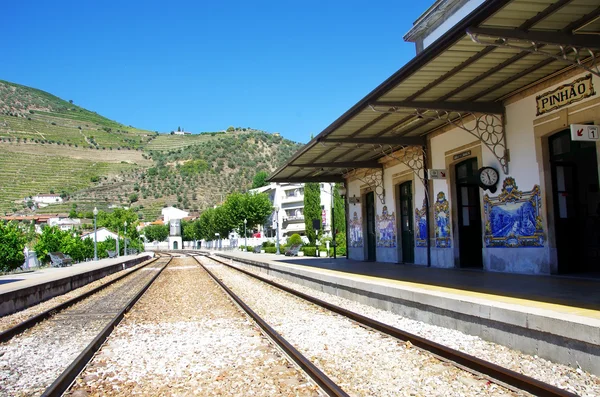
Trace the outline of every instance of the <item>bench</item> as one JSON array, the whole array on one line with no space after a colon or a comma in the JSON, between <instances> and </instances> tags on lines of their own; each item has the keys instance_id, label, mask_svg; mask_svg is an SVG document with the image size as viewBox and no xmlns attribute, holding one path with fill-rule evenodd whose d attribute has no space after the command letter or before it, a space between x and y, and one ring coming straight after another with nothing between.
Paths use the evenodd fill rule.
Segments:
<instances>
[{"instance_id":1,"label":"bench","mask_svg":"<svg viewBox=\"0 0 600 397\"><path fill-rule=\"evenodd\" d=\"M52 264L53 267L63 267L71 265L73 263L73 259L68 255L60 252L52 252L47 254L50 256L50 257Z\"/></svg>"},{"instance_id":2,"label":"bench","mask_svg":"<svg viewBox=\"0 0 600 397\"><path fill-rule=\"evenodd\" d=\"M129 247L126 251L125 255L136 255L138 253L137 249L129 249Z\"/></svg>"},{"instance_id":3,"label":"bench","mask_svg":"<svg viewBox=\"0 0 600 397\"><path fill-rule=\"evenodd\" d=\"M111 251L107 250L106 252L107 252L109 258L113 258L117 257L117 251Z\"/></svg>"},{"instance_id":4,"label":"bench","mask_svg":"<svg viewBox=\"0 0 600 397\"><path fill-rule=\"evenodd\" d=\"M288 248L285 253L285 256L298 256L298 252L299 252L302 246L302 244L295 244Z\"/></svg>"},{"instance_id":5,"label":"bench","mask_svg":"<svg viewBox=\"0 0 600 397\"><path fill-rule=\"evenodd\" d=\"M258 245L253 248L253 253L261 253L262 247L262 245Z\"/></svg>"}]
</instances>

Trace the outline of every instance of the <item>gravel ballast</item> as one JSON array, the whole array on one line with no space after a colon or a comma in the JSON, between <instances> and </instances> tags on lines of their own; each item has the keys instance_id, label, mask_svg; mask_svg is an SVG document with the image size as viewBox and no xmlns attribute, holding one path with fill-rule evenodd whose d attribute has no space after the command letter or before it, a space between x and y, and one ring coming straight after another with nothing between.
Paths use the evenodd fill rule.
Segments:
<instances>
[{"instance_id":1,"label":"gravel ballast","mask_svg":"<svg viewBox=\"0 0 600 397\"><path fill-rule=\"evenodd\" d=\"M115 330L76 381L69 394L73 396L130 396L134 395L189 396L319 396L323 394L311 380L287 360L227 296L192 257L173 260Z\"/></svg>"},{"instance_id":2,"label":"gravel ballast","mask_svg":"<svg viewBox=\"0 0 600 397\"><path fill-rule=\"evenodd\" d=\"M14 337L7 342L0 345L0 396L36 396L41 394L81 352L126 304L158 271L159 267L146 267L123 279L28 330Z\"/></svg>"},{"instance_id":3,"label":"gravel ballast","mask_svg":"<svg viewBox=\"0 0 600 397\"><path fill-rule=\"evenodd\" d=\"M353 396L409 396L413 395L468 396L492 395L497 396L520 395L440 360L406 343L367 329L344 317L323 309L221 265L214 264L206 266L212 271L243 300L277 331L348 393ZM207 259L200 260L209 263Z\"/></svg>"},{"instance_id":4,"label":"gravel ballast","mask_svg":"<svg viewBox=\"0 0 600 397\"><path fill-rule=\"evenodd\" d=\"M600 396L600 378L579 368L574 368L561 364L557 364L536 356L529 355L482 339L456 330L445 328L406 318L388 311L379 309L304 286L282 278L272 276L260 271L256 267L233 261L233 265L296 290L365 316L463 352L531 377L582 396Z\"/></svg>"},{"instance_id":5,"label":"gravel ballast","mask_svg":"<svg viewBox=\"0 0 600 397\"><path fill-rule=\"evenodd\" d=\"M129 269L116 272L78 288L35 305L20 311L0 318L0 333L30 318L54 307L71 299L79 296L95 288L105 284L124 274L122 272L129 272L145 265L149 261L146 261Z\"/></svg>"}]
</instances>

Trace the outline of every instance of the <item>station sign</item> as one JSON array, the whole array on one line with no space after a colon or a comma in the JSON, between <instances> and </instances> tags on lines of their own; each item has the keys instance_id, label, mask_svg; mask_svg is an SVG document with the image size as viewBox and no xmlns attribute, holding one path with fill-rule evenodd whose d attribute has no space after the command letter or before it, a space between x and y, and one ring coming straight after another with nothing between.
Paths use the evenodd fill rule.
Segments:
<instances>
[{"instance_id":1,"label":"station sign","mask_svg":"<svg viewBox=\"0 0 600 397\"><path fill-rule=\"evenodd\" d=\"M542 94L536 97L537 109L537 116L573 103L596 94L592 82L592 74L586 76L569 83L562 85L555 89Z\"/></svg>"},{"instance_id":2,"label":"station sign","mask_svg":"<svg viewBox=\"0 0 600 397\"><path fill-rule=\"evenodd\" d=\"M574 141L600 141L600 133L598 125L590 125L570 124L571 134L571 139Z\"/></svg>"},{"instance_id":3,"label":"station sign","mask_svg":"<svg viewBox=\"0 0 600 397\"><path fill-rule=\"evenodd\" d=\"M446 179L447 177L447 170L445 169L428 169L428 178L431 179Z\"/></svg>"}]
</instances>

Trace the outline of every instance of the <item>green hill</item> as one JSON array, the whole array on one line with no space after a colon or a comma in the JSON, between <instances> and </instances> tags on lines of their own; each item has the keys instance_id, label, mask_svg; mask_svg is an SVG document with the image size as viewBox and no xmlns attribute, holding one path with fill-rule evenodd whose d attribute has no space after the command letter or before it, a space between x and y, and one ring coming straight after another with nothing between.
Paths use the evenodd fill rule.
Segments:
<instances>
[{"instance_id":1,"label":"green hill","mask_svg":"<svg viewBox=\"0 0 600 397\"><path fill-rule=\"evenodd\" d=\"M87 211L94 207L131 206L146 220L152 220L159 216L162 206L173 205L191 211L199 211L221 202L228 193L248 190L255 174L260 170L273 171L295 152L301 145L263 131L248 129L187 135L160 134L123 125L43 91L0 80L0 165L0 213L31 213L25 198L40 193L58 192L68 199L64 204L33 209L39 213L67 212L75 206L78 211Z\"/></svg>"}]
</instances>

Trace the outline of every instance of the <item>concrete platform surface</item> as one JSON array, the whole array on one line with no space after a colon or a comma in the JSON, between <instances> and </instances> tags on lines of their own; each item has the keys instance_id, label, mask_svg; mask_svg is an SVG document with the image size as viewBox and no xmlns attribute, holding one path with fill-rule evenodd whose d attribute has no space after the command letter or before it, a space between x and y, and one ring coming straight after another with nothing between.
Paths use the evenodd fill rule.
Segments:
<instances>
[{"instance_id":1,"label":"concrete platform surface","mask_svg":"<svg viewBox=\"0 0 600 397\"><path fill-rule=\"evenodd\" d=\"M535 354L553 361L583 368L600 376L600 280L553 276L535 276L455 269L441 269L410 265L354 261L341 258L286 257L282 255L256 254L238 251L217 251L212 254L242 260L269 274L280 277L317 289L396 313L416 320L454 329L531 354Z\"/></svg>"},{"instance_id":2,"label":"concrete platform surface","mask_svg":"<svg viewBox=\"0 0 600 397\"><path fill-rule=\"evenodd\" d=\"M0 295L9 292L29 287L35 285L49 282L75 275L84 273L121 263L135 258L154 254L142 253L137 255L121 256L117 258L111 258L101 259L97 261L91 261L78 263L67 267L52 267L44 268L28 272L17 274L0 276Z\"/></svg>"},{"instance_id":3,"label":"concrete platform surface","mask_svg":"<svg viewBox=\"0 0 600 397\"><path fill-rule=\"evenodd\" d=\"M136 255L123 256L116 258L111 258L75 264L71 266L58 268L45 268L18 274L0 276L0 316L8 315L87 284L108 275L140 263L155 256L153 252L146 252Z\"/></svg>"}]
</instances>

